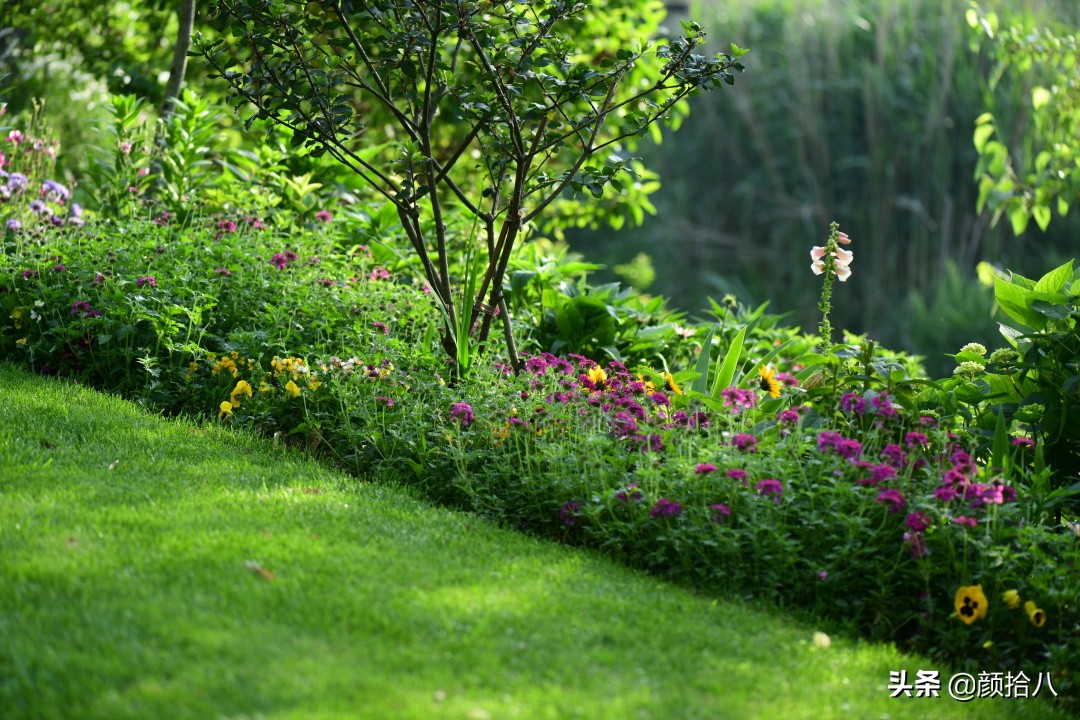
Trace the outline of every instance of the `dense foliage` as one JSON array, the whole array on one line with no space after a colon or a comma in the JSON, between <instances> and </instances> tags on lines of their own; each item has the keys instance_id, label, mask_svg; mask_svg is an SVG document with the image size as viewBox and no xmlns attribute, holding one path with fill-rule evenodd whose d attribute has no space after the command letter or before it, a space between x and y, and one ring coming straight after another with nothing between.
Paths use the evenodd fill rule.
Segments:
<instances>
[{"instance_id":1,"label":"dense foliage","mask_svg":"<svg viewBox=\"0 0 1080 720\"><path fill-rule=\"evenodd\" d=\"M589 280L599 267L549 242L516 243L528 190L573 187L580 162L549 181L525 172L519 140L493 127L500 102L508 118L521 108L504 97L460 114L472 118L492 193L469 209L464 188L436 187L451 174L428 145L393 166L380 198L366 200L333 174L336 163L288 149L305 144L358 162L362 174L378 167L347 141L302 124L257 146L229 147L222 139L220 106L189 92L152 139L135 100L116 100L99 163L76 194L54 176L55 140L37 119L0 132L0 358L121 393L149 407L231 425L247 425L366 477L376 469L437 499L557 540L581 544L707 592L760 598L818 614L856 633L918 649L972 672L1018 673L1052 683L1062 702L1076 708L1080 651L1080 586L1077 329L1080 272L1070 260L1033 280L1018 274L996 277L995 298L1010 319L1001 349L965 342L946 377L929 376L916 357L888 350L867 337L835 332L850 279L864 273L862 241L832 227L803 234L810 259L790 266L820 284L818 333L807 333L733 297L711 302L707 318L689 317L658 297ZM564 47L551 60L566 74L519 87L554 105L581 73L628 72L635 53L589 71ZM294 118L340 106L319 94L337 86L329 75L303 88L309 100L264 100ZM693 64L701 82L722 81L731 57ZM593 107L588 133L596 140L611 86L602 100L565 96ZM489 51L486 19L464 36L479 58ZM460 348L478 336L487 354L447 353L447 331ZM479 242L458 241L477 217L488 227ZM482 337L497 312L507 332ZM422 139L425 114L403 119ZM630 125L641 131L660 115L650 112ZM404 50L389 63L402 70L413 57ZM545 113L529 143L545 141ZM691 25L684 60L701 38ZM412 15L417 27L443 20ZM489 298L483 323L473 311Z\"/></svg>"}]
</instances>

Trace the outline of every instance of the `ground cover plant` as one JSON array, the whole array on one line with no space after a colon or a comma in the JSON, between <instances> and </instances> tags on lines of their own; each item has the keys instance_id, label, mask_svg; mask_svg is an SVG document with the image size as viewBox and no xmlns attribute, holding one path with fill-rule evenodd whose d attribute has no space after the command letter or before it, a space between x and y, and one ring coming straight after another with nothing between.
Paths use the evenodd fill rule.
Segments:
<instances>
[{"instance_id":1,"label":"ground cover plant","mask_svg":"<svg viewBox=\"0 0 1080 720\"><path fill-rule=\"evenodd\" d=\"M822 282L817 333L783 326L781 318L728 298L712 303L712 318L688 319L658 298L588 282L593 265L539 242L498 258L495 286L477 291L473 252L486 241L432 250L447 261L433 277L399 203L333 195L292 168L275 143L248 155L250 174L239 168L239 154L211 149L214 108L187 93L155 145L133 159L136 104L114 104L115 175L102 171L79 197L52 177L49 135L34 126L8 130L4 172L0 355L42 374L65 376L123 393L147 407L255 429L283 444L305 448L361 478L375 472L408 483L429 497L562 542L584 545L708 594L760 600L818 615L850 631L919 651L1019 693L1028 681L1075 708L1080 635L1075 408L1078 389L1075 346L1080 277L1070 261L1034 280L1015 275L997 281L996 299L1015 322L994 351L974 342L956 350L956 373L928 378L916 357L889 351L870 339L837 333L831 323L861 250L836 224L805 242L811 258L802 271ZM472 323L450 322L448 297L465 297L465 315ZM497 315L506 333L483 335ZM207 167L226 167L230 180L218 180ZM473 312L488 297L484 320Z\"/></svg>"},{"instance_id":2,"label":"ground cover plant","mask_svg":"<svg viewBox=\"0 0 1080 720\"><path fill-rule=\"evenodd\" d=\"M472 515L436 508L401 489L381 472L359 481L248 433L200 422L163 420L113 396L2 366L0 495L0 701L6 718L143 718L147 717L398 718L703 718L880 716L922 718L1061 718L1045 702L996 699L963 704L940 698L890 698L883 686L890 673L942 666L926 658L833 634L826 644L820 625L790 613L732 599L710 599L618 566L608 560L501 529Z\"/></svg>"}]
</instances>

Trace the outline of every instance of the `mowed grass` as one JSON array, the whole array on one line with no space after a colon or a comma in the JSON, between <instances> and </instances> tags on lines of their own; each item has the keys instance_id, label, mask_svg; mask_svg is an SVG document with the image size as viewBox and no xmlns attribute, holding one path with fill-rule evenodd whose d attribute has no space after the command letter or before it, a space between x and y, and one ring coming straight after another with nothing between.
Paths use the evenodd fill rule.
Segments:
<instances>
[{"instance_id":1,"label":"mowed grass","mask_svg":"<svg viewBox=\"0 0 1080 720\"><path fill-rule=\"evenodd\" d=\"M889 671L936 667L930 660L902 656L890 648L833 637L830 649L813 645L814 627L775 610L702 597L592 555L497 528L475 517L430 506L388 483L350 478L250 435L185 421L164 420L116 398L0 365L0 650L0 718L23 718L837 718L1056 718L1042 702L889 698Z\"/></svg>"}]
</instances>

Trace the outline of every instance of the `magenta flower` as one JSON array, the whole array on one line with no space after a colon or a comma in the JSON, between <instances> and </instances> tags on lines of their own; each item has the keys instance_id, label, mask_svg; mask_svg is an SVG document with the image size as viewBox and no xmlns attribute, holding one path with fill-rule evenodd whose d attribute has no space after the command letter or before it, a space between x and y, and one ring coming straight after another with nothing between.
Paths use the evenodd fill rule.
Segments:
<instances>
[{"instance_id":1,"label":"magenta flower","mask_svg":"<svg viewBox=\"0 0 1080 720\"><path fill-rule=\"evenodd\" d=\"M321 210L315 213L315 217L322 222L327 223L331 221L332 217L331 213L325 210Z\"/></svg>"},{"instance_id":2,"label":"magenta flower","mask_svg":"<svg viewBox=\"0 0 1080 720\"><path fill-rule=\"evenodd\" d=\"M874 502L881 503L886 503L888 506L887 510L891 513L898 512L907 503L902 495L897 489L887 489L880 492Z\"/></svg>"},{"instance_id":3,"label":"magenta flower","mask_svg":"<svg viewBox=\"0 0 1080 720\"><path fill-rule=\"evenodd\" d=\"M747 471L741 468L730 468L724 472L724 476L731 479L742 481L746 484L746 479L748 475Z\"/></svg>"},{"instance_id":4,"label":"magenta flower","mask_svg":"<svg viewBox=\"0 0 1080 720\"><path fill-rule=\"evenodd\" d=\"M145 286L156 287L157 285L155 276L140 276L136 281L137 286Z\"/></svg>"},{"instance_id":5,"label":"magenta flower","mask_svg":"<svg viewBox=\"0 0 1080 720\"><path fill-rule=\"evenodd\" d=\"M755 407L756 401L756 397L752 390L732 387L722 389L721 394L725 407L733 407L736 413L741 410Z\"/></svg>"},{"instance_id":6,"label":"magenta flower","mask_svg":"<svg viewBox=\"0 0 1080 720\"><path fill-rule=\"evenodd\" d=\"M961 516L957 516L953 521L960 525L972 528L976 527L978 523L977 519L973 517Z\"/></svg>"},{"instance_id":7,"label":"magenta flower","mask_svg":"<svg viewBox=\"0 0 1080 720\"><path fill-rule=\"evenodd\" d=\"M841 409L846 412L850 412L861 415L865 413L866 409L866 400L856 393L852 392L847 392L842 395L840 403Z\"/></svg>"},{"instance_id":8,"label":"magenta flower","mask_svg":"<svg viewBox=\"0 0 1080 720\"><path fill-rule=\"evenodd\" d=\"M373 326L377 329L381 331L384 335L389 333L389 329L386 324L379 321L374 321Z\"/></svg>"},{"instance_id":9,"label":"magenta flower","mask_svg":"<svg viewBox=\"0 0 1080 720\"><path fill-rule=\"evenodd\" d=\"M766 497L771 497L778 506L784 493L782 484L779 480L773 479L764 479L754 486L759 495Z\"/></svg>"},{"instance_id":10,"label":"magenta flower","mask_svg":"<svg viewBox=\"0 0 1080 720\"><path fill-rule=\"evenodd\" d=\"M921 532L906 532L903 536L903 540L908 545L913 558L919 558L924 556L929 553L924 537Z\"/></svg>"},{"instance_id":11,"label":"magenta flower","mask_svg":"<svg viewBox=\"0 0 1080 720\"><path fill-rule=\"evenodd\" d=\"M913 512L908 515L904 523L915 533L923 533L931 524L930 518L925 513L919 512Z\"/></svg>"},{"instance_id":12,"label":"magenta flower","mask_svg":"<svg viewBox=\"0 0 1080 720\"><path fill-rule=\"evenodd\" d=\"M568 501L562 505L559 511L559 518L562 523L568 527L572 527L576 525L580 508L580 504L574 501Z\"/></svg>"},{"instance_id":13,"label":"magenta flower","mask_svg":"<svg viewBox=\"0 0 1080 720\"><path fill-rule=\"evenodd\" d=\"M708 506L708 509L712 511L711 521L715 523L722 523L731 513L730 509L725 504L714 504Z\"/></svg>"},{"instance_id":14,"label":"magenta flower","mask_svg":"<svg viewBox=\"0 0 1080 720\"><path fill-rule=\"evenodd\" d=\"M732 445L741 452L746 452L751 453L756 452L757 439L755 436L748 434L736 434L732 439Z\"/></svg>"},{"instance_id":15,"label":"magenta flower","mask_svg":"<svg viewBox=\"0 0 1080 720\"><path fill-rule=\"evenodd\" d=\"M1035 447L1034 441L1029 438L1025 437L1016 437L1011 440L1011 444L1015 446L1021 447L1027 449L1031 449Z\"/></svg>"},{"instance_id":16,"label":"magenta flower","mask_svg":"<svg viewBox=\"0 0 1080 720\"><path fill-rule=\"evenodd\" d=\"M82 314L91 310L91 306L89 302L83 301L76 301L72 303L70 314L75 315Z\"/></svg>"},{"instance_id":17,"label":"magenta flower","mask_svg":"<svg viewBox=\"0 0 1080 720\"><path fill-rule=\"evenodd\" d=\"M924 445L928 444L929 440L928 436L926 434L919 432L913 431L905 434L904 439L905 445L910 448L919 445Z\"/></svg>"},{"instance_id":18,"label":"magenta flower","mask_svg":"<svg viewBox=\"0 0 1080 720\"><path fill-rule=\"evenodd\" d=\"M711 473L716 472L717 468L715 465L708 463L700 463L695 466L694 473L696 475L710 474Z\"/></svg>"},{"instance_id":19,"label":"magenta flower","mask_svg":"<svg viewBox=\"0 0 1080 720\"><path fill-rule=\"evenodd\" d=\"M463 427L467 427L472 423L474 416L471 406L463 402L455 403L451 408L450 415L452 419L456 419Z\"/></svg>"},{"instance_id":20,"label":"magenta flower","mask_svg":"<svg viewBox=\"0 0 1080 720\"><path fill-rule=\"evenodd\" d=\"M934 491L934 498L943 502L950 502L959 497L959 493L955 486L949 485L942 485Z\"/></svg>"},{"instance_id":21,"label":"magenta flower","mask_svg":"<svg viewBox=\"0 0 1080 720\"><path fill-rule=\"evenodd\" d=\"M372 281L375 281L389 278L389 273L387 269L381 266L378 266L373 269L369 275L369 279Z\"/></svg>"},{"instance_id":22,"label":"magenta flower","mask_svg":"<svg viewBox=\"0 0 1080 720\"><path fill-rule=\"evenodd\" d=\"M907 464L907 453L901 449L897 444L887 444L882 450L881 454L891 466L898 468L902 467Z\"/></svg>"},{"instance_id":23,"label":"magenta flower","mask_svg":"<svg viewBox=\"0 0 1080 720\"><path fill-rule=\"evenodd\" d=\"M661 496L650 511L650 516L655 517L670 517L679 515L682 511L682 505L678 502L669 500Z\"/></svg>"},{"instance_id":24,"label":"magenta flower","mask_svg":"<svg viewBox=\"0 0 1080 720\"><path fill-rule=\"evenodd\" d=\"M234 273L229 269L224 267L214 269L214 273L220 275L230 276Z\"/></svg>"},{"instance_id":25,"label":"magenta flower","mask_svg":"<svg viewBox=\"0 0 1080 720\"><path fill-rule=\"evenodd\" d=\"M528 359L525 364L526 369L534 376L544 375L548 367L547 361L542 357L536 356Z\"/></svg>"},{"instance_id":26,"label":"magenta flower","mask_svg":"<svg viewBox=\"0 0 1080 720\"><path fill-rule=\"evenodd\" d=\"M217 226L220 231L224 233L234 233L237 227L235 222L230 220L223 220L219 221Z\"/></svg>"},{"instance_id":27,"label":"magenta flower","mask_svg":"<svg viewBox=\"0 0 1080 720\"><path fill-rule=\"evenodd\" d=\"M622 504L627 505L632 501L642 500L643 494L638 488L637 483L631 483L624 489L617 492L615 496Z\"/></svg>"}]
</instances>

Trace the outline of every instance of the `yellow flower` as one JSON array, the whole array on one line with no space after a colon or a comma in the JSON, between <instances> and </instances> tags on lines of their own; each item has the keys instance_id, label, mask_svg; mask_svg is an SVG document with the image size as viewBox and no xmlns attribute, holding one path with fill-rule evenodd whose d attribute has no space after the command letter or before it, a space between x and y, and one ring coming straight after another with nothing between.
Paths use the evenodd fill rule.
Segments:
<instances>
[{"instance_id":1,"label":"yellow flower","mask_svg":"<svg viewBox=\"0 0 1080 720\"><path fill-rule=\"evenodd\" d=\"M1019 606L1021 598L1018 591L1014 589L1003 592L1002 600L1009 609L1015 609Z\"/></svg>"},{"instance_id":2,"label":"yellow flower","mask_svg":"<svg viewBox=\"0 0 1080 720\"><path fill-rule=\"evenodd\" d=\"M769 394L773 398L779 397L780 393L780 385L774 378L775 371L769 368L763 366L759 369L760 385L761 389Z\"/></svg>"},{"instance_id":3,"label":"yellow flower","mask_svg":"<svg viewBox=\"0 0 1080 720\"><path fill-rule=\"evenodd\" d=\"M969 625L978 620L986 617L988 609L988 602L980 584L973 586L964 586L959 588L956 594L954 603L957 615L964 623Z\"/></svg>"},{"instance_id":4,"label":"yellow flower","mask_svg":"<svg viewBox=\"0 0 1080 720\"><path fill-rule=\"evenodd\" d=\"M17 329L21 329L26 325L22 319L26 317L26 313L29 309L29 307L23 306L13 308L10 316L14 321L14 327Z\"/></svg>"},{"instance_id":5,"label":"yellow flower","mask_svg":"<svg viewBox=\"0 0 1080 720\"><path fill-rule=\"evenodd\" d=\"M1046 612L1042 609L1037 607L1033 601L1028 601L1024 603L1024 608L1028 615L1030 621L1035 627L1040 628L1045 625L1047 618Z\"/></svg>"},{"instance_id":6,"label":"yellow flower","mask_svg":"<svg viewBox=\"0 0 1080 720\"><path fill-rule=\"evenodd\" d=\"M301 393L300 389L292 379L285 385L285 389L293 398L298 397Z\"/></svg>"},{"instance_id":7,"label":"yellow flower","mask_svg":"<svg viewBox=\"0 0 1080 720\"><path fill-rule=\"evenodd\" d=\"M317 390L323 383L319 381L312 378L308 381L307 385L310 390L313 391Z\"/></svg>"},{"instance_id":8,"label":"yellow flower","mask_svg":"<svg viewBox=\"0 0 1080 720\"><path fill-rule=\"evenodd\" d=\"M239 380L231 394L230 401L233 407L239 407L243 396L252 397L252 389L249 383L244 380Z\"/></svg>"},{"instance_id":9,"label":"yellow flower","mask_svg":"<svg viewBox=\"0 0 1080 720\"><path fill-rule=\"evenodd\" d=\"M642 373L638 373L637 377L640 382L644 383L645 388L645 392L650 393L654 392L655 388L655 384L650 380L646 380Z\"/></svg>"},{"instance_id":10,"label":"yellow flower","mask_svg":"<svg viewBox=\"0 0 1080 720\"><path fill-rule=\"evenodd\" d=\"M589 369L587 372L588 379L594 384L597 391L603 390L608 377L605 371L601 368L597 366Z\"/></svg>"},{"instance_id":11,"label":"yellow flower","mask_svg":"<svg viewBox=\"0 0 1080 720\"><path fill-rule=\"evenodd\" d=\"M665 378L668 388L673 392L678 395L683 395L683 392L675 380L672 374L669 372L665 374Z\"/></svg>"},{"instance_id":12,"label":"yellow flower","mask_svg":"<svg viewBox=\"0 0 1080 720\"><path fill-rule=\"evenodd\" d=\"M16 345L26 345L28 342L28 338L24 337L16 341Z\"/></svg>"},{"instance_id":13,"label":"yellow flower","mask_svg":"<svg viewBox=\"0 0 1080 720\"><path fill-rule=\"evenodd\" d=\"M219 418L221 421L225 421L232 414L233 406L229 401L224 401L219 405L220 411Z\"/></svg>"},{"instance_id":14,"label":"yellow flower","mask_svg":"<svg viewBox=\"0 0 1080 720\"><path fill-rule=\"evenodd\" d=\"M272 386L265 381L260 382L260 385L258 389L259 393L266 393L272 391Z\"/></svg>"}]
</instances>

